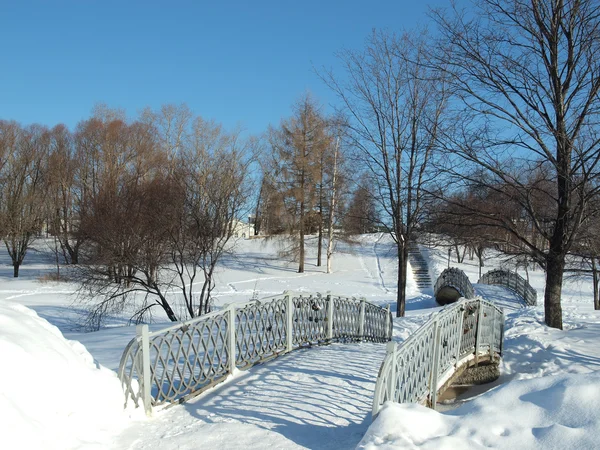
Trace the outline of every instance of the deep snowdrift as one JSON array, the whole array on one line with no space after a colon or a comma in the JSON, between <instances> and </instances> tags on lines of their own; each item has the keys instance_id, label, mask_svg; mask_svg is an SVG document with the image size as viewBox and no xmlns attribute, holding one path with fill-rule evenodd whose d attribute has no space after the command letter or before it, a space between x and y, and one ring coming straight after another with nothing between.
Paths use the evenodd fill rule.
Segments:
<instances>
[{"instance_id":1,"label":"deep snowdrift","mask_svg":"<svg viewBox=\"0 0 600 450\"><path fill-rule=\"evenodd\" d=\"M585 375L573 374L514 381L506 384L452 411L443 414L420 405L387 402L376 421L371 427L358 448L373 450L412 448L435 449L474 449L478 448L533 449L588 449L597 448L600 428L600 374L595 373Z\"/></svg>"},{"instance_id":2,"label":"deep snowdrift","mask_svg":"<svg viewBox=\"0 0 600 450\"><path fill-rule=\"evenodd\" d=\"M83 445L103 447L109 444L112 435L126 424L123 408L123 393L115 373L96 364L83 345L76 341L67 341L57 328L38 316L36 312L22 305L4 301L0 305L0 353L3 363L0 372L0 429L3 448L43 449L67 449Z\"/></svg>"}]
</instances>

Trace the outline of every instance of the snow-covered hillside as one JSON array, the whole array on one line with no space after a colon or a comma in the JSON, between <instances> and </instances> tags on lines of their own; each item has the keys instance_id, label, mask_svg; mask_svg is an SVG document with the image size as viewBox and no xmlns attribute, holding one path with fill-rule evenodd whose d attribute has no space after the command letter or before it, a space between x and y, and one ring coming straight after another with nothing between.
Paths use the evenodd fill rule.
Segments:
<instances>
[{"instance_id":1,"label":"snow-covered hillside","mask_svg":"<svg viewBox=\"0 0 600 450\"><path fill-rule=\"evenodd\" d=\"M156 413L148 420L138 411L123 411L122 391L115 374L123 348L135 333L125 315L112 317L105 329L87 334L77 326L84 306L73 301L74 284L38 281L43 275L54 270L48 254L35 252L27 257L20 279L12 279L7 257L0 255L0 354L4 360L0 374L0 448L220 448L347 449L359 445L364 448L473 448L488 446L495 448L593 448L591 438L599 432L600 417L595 412L600 395L600 351L596 341L600 335L600 314L592 309L591 282L566 282L564 300L565 332L543 326L543 307L519 308L513 298L499 299L508 312L502 375L492 391L448 406L443 414L414 405L387 405L372 427L370 413L373 387L386 347L381 344L335 345L298 351L237 375L234 379L189 402ZM397 265L389 237L378 235L362 236L358 245L339 244L331 275L315 265L313 240L305 274L298 274L294 263L280 260L278 240L241 240L234 255L227 258L217 274L217 305L271 295L287 290L336 293L363 296L377 304L394 304ZM404 340L437 309L430 292L420 292L409 277L407 317L394 321L394 340ZM425 252L434 276L446 267L447 253L433 249ZM540 299L543 294L543 274L539 270L528 273ZM479 274L475 261L459 265L475 283ZM495 259L486 262L488 270L501 263ZM158 313L155 328L166 324Z\"/></svg>"}]
</instances>

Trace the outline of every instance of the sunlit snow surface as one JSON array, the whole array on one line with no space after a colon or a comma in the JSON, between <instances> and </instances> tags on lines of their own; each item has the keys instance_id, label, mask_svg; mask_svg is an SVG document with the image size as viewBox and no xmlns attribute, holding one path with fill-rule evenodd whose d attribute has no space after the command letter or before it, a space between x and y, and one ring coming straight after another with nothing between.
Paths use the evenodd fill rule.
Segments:
<instances>
[{"instance_id":1,"label":"sunlit snow surface","mask_svg":"<svg viewBox=\"0 0 600 450\"><path fill-rule=\"evenodd\" d=\"M566 282L563 299L565 332L543 326L543 307L521 308L519 300L500 288L476 285L477 292L487 297L493 295L508 314L502 375L496 388L443 414L414 405L388 405L372 425L370 411L375 379L386 348L384 344L340 344L300 350L236 375L233 379L189 402L156 412L149 420L138 411L122 411L123 399L115 374L100 365L116 371L124 345L136 334L126 315L111 317L105 329L86 334L79 325L84 306L74 302L75 285L67 283L41 283L39 277L54 270L41 241L38 252L29 253L20 279L14 280L6 255L0 255L0 402L0 448L229 449L336 449L367 448L597 448L600 392L600 316L592 307L591 282ZM255 291L260 298L289 290L362 296L381 305L394 304L397 265L392 244L386 235L361 236L357 245L339 244L333 264L334 274L326 274L324 268L316 266L315 240L310 240L306 274L298 274L294 263L280 260L278 240L241 240L233 256L228 256L217 275L217 305L250 300ZM423 323L437 308L430 292L419 292L410 276L407 282L407 318L394 320L394 339L401 342ZM446 250L425 251L433 277L447 267ZM543 273L538 270L528 274L542 304ZM459 265L475 284L479 274L475 260ZM501 264L497 259L487 260L484 272ZM156 313L154 327L165 326L164 316Z\"/></svg>"}]
</instances>

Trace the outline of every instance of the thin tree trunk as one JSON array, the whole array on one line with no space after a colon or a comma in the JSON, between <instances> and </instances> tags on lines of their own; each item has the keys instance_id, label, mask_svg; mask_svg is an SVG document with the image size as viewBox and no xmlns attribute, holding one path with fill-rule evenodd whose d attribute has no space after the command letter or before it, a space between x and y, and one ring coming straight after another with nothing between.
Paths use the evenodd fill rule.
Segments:
<instances>
[{"instance_id":1,"label":"thin tree trunk","mask_svg":"<svg viewBox=\"0 0 600 450\"><path fill-rule=\"evenodd\" d=\"M336 199L336 189L337 167L337 159L339 142L339 138L337 138L334 154L334 161L332 183L330 206L329 217L328 243L327 248L327 273L331 273L332 267L331 269L332 262L333 246L334 232L333 234L334 215Z\"/></svg>"},{"instance_id":2,"label":"thin tree trunk","mask_svg":"<svg viewBox=\"0 0 600 450\"><path fill-rule=\"evenodd\" d=\"M600 310L600 299L599 290L600 280L598 268L595 257L592 257L592 268L593 280L594 302L594 310Z\"/></svg>"},{"instance_id":3,"label":"thin tree trunk","mask_svg":"<svg viewBox=\"0 0 600 450\"><path fill-rule=\"evenodd\" d=\"M320 198L319 211L319 216L318 239L318 246L317 265L319 268L322 264L322 257L323 235L323 216L322 211L323 213L322 205L322 201Z\"/></svg>"},{"instance_id":4,"label":"thin tree trunk","mask_svg":"<svg viewBox=\"0 0 600 450\"><path fill-rule=\"evenodd\" d=\"M406 289L406 284L408 261L408 247L403 243L401 238L398 242L398 260L399 264L398 271L398 281L397 304L397 308L396 317L405 317Z\"/></svg>"},{"instance_id":5,"label":"thin tree trunk","mask_svg":"<svg viewBox=\"0 0 600 450\"><path fill-rule=\"evenodd\" d=\"M304 273L304 261L305 255L304 240L305 236L304 223L304 202L301 202L300 209L300 213L299 236L299 264L298 273ZM304 189L304 186L301 187Z\"/></svg>"},{"instance_id":6,"label":"thin tree trunk","mask_svg":"<svg viewBox=\"0 0 600 450\"><path fill-rule=\"evenodd\" d=\"M18 279L19 275L20 262L14 262L13 265L13 277Z\"/></svg>"}]
</instances>

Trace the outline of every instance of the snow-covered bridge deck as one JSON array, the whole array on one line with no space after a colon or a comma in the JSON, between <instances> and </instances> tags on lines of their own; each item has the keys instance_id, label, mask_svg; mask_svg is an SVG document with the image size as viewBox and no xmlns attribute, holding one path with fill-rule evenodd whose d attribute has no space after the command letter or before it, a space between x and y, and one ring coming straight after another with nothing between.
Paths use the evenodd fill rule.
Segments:
<instances>
[{"instance_id":1,"label":"snow-covered bridge deck","mask_svg":"<svg viewBox=\"0 0 600 450\"><path fill-rule=\"evenodd\" d=\"M165 410L131 428L122 435L117 448L149 449L202 448L233 449L303 449L351 449L357 445L370 424L373 393L378 370L385 353L385 344L362 343L358 344L340 344L302 349L238 374L234 379L186 403Z\"/></svg>"}]
</instances>

